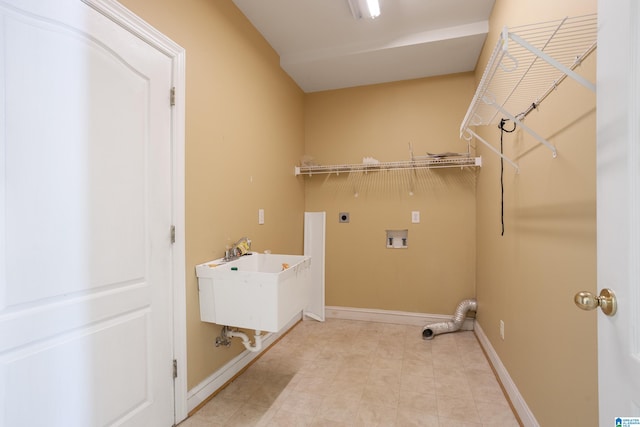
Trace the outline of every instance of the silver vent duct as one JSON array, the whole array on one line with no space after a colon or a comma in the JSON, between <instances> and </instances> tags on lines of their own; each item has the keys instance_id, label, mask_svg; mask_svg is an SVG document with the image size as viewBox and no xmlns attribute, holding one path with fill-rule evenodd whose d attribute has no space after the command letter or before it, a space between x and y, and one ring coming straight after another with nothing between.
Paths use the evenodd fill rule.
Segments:
<instances>
[{"instance_id":1,"label":"silver vent duct","mask_svg":"<svg viewBox=\"0 0 640 427\"><path fill-rule=\"evenodd\" d=\"M445 333L454 332L460 329L466 317L468 311L477 311L477 303L475 299L467 299L460 302L451 321L435 323L424 326L422 333L423 339L428 340L432 339L436 335Z\"/></svg>"}]
</instances>

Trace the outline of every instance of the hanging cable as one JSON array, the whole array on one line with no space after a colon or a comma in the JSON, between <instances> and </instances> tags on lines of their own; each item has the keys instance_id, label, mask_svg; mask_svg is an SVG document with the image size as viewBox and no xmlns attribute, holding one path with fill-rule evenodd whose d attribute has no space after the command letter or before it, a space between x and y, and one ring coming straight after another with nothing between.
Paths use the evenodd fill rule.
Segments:
<instances>
[{"instance_id":1,"label":"hanging cable","mask_svg":"<svg viewBox=\"0 0 640 427\"><path fill-rule=\"evenodd\" d=\"M504 172L504 160L501 156L500 162L501 166L500 173L501 195L501 236L505 235L504 234ZM516 125L514 122L512 130L505 129L504 126L508 120L503 118L500 121L499 127L501 131L500 138L500 154L503 155L503 137L504 133L513 133L516 129Z\"/></svg>"}]
</instances>

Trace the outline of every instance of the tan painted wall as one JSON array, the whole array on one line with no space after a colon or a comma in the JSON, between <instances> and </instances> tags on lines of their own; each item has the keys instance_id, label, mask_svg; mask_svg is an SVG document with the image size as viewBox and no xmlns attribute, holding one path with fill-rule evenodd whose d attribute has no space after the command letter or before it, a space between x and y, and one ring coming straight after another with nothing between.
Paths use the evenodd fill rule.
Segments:
<instances>
[{"instance_id":1,"label":"tan painted wall","mask_svg":"<svg viewBox=\"0 0 640 427\"><path fill-rule=\"evenodd\" d=\"M293 178L291 168L305 152L321 163L359 163L364 155L384 161L406 160L410 141L416 153L466 150L457 138L458 127L475 88L474 75L466 74L304 95L279 68L276 54L229 1L122 0L123 4L187 49L187 115L186 170L188 349L189 389L197 384L242 350L236 345L231 349L216 349L212 343L220 328L200 322L194 265L222 255L224 245L246 234L254 240L254 250L297 253L302 251L302 210L327 210L327 304L432 313L451 313L459 299L474 296L477 279L478 319L541 425L595 425L597 404L595 315L574 309L571 296L579 289L595 290L595 99L567 82L528 122L557 145L561 156L553 160L545 148L535 148L520 159L521 175L506 169L506 236L499 237L499 166L496 156L483 150L484 165L477 178L475 172L455 170L423 172L415 175L389 174L385 179L334 177ZM481 64L485 63L501 25L516 25L595 11L595 1L498 0L492 17L491 34ZM384 229L409 229L409 250L392 250L384 248ZM519 133L507 137L507 151L523 152L536 145ZM351 212L350 224L337 224L337 214L342 211ZM422 224L410 224L410 211L421 210ZM257 208L266 209L266 225L257 226ZM497 323L506 321L506 340L499 340ZM482 131L495 142L499 136L495 129Z\"/></svg>"},{"instance_id":2,"label":"tan painted wall","mask_svg":"<svg viewBox=\"0 0 640 427\"><path fill-rule=\"evenodd\" d=\"M203 1L199 0L121 0L124 5L186 49L187 90L186 97L186 262L188 366L188 388L192 388L245 348L235 342L231 348L215 348L214 341L221 327L200 322L195 265L224 255L225 246L246 235L253 240L253 249L259 251L269 249L276 253L301 254L303 245L303 224L304 192L303 183L294 177L293 168L303 153L303 93L279 67L279 58L230 0ZM257 225L258 208L265 208L265 225Z\"/></svg>"},{"instance_id":3,"label":"tan painted wall","mask_svg":"<svg viewBox=\"0 0 640 427\"><path fill-rule=\"evenodd\" d=\"M595 292L596 285L595 95L568 78L541 106L526 119L526 123L557 146L559 157L553 160L550 151L521 131L505 136L505 154L518 159L522 171L517 176L509 165L505 164L505 235L500 237L500 203L499 158L486 149L478 148L485 160L477 185L478 239L477 276L478 320L541 426L570 425L597 426L597 401L596 314L581 311L573 305L573 294L583 289ZM494 8L489 39L476 74L478 81L502 27L533 23L596 12L596 1L498 0ZM595 54L578 71L595 82ZM492 126L481 131L484 137L499 148L500 132ZM505 321L505 340L499 338L499 320Z\"/></svg>"},{"instance_id":4,"label":"tan painted wall","mask_svg":"<svg viewBox=\"0 0 640 427\"><path fill-rule=\"evenodd\" d=\"M306 210L327 211L326 290L326 305L405 311L436 314L452 314L460 299L475 297L475 169L456 169L411 172L382 172L354 175L300 177L306 184ZM361 163L363 157L373 157L381 161L409 160L409 145L411 141L415 155L452 151L461 152L468 148L458 139L458 128L474 89L473 73L462 74L309 94L305 96L305 152L321 164ZM386 249L386 229L408 229L408 249ZM411 211L421 211L421 224L411 224ZM339 212L350 212L350 222L346 224L338 222Z\"/></svg>"}]
</instances>

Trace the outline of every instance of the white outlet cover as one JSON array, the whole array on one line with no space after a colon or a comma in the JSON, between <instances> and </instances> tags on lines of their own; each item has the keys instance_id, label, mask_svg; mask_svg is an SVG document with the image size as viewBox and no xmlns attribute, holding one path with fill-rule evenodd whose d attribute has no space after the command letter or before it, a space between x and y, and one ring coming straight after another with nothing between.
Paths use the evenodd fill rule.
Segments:
<instances>
[{"instance_id":1,"label":"white outlet cover","mask_svg":"<svg viewBox=\"0 0 640 427\"><path fill-rule=\"evenodd\" d=\"M411 217L412 223L420 223L420 211L412 211Z\"/></svg>"}]
</instances>

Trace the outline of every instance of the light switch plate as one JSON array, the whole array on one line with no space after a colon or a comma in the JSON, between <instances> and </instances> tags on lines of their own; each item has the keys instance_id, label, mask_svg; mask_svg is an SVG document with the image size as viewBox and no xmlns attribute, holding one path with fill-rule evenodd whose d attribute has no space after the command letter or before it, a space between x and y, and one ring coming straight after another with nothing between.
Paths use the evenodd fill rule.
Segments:
<instances>
[{"instance_id":1,"label":"light switch plate","mask_svg":"<svg viewBox=\"0 0 640 427\"><path fill-rule=\"evenodd\" d=\"M263 225L264 223L264 209L259 209L258 214L258 223L259 225Z\"/></svg>"}]
</instances>

